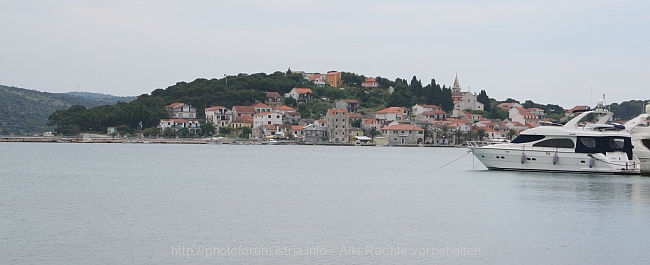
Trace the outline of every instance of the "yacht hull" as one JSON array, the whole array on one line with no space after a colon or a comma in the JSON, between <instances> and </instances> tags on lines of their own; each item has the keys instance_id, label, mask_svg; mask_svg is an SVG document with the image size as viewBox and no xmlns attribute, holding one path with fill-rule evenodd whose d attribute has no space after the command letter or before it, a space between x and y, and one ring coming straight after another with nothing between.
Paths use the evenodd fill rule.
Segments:
<instances>
[{"instance_id":1,"label":"yacht hull","mask_svg":"<svg viewBox=\"0 0 650 265\"><path fill-rule=\"evenodd\" d=\"M595 173L614 174L640 174L640 166L638 162L628 160L627 156L623 153L592 154L569 152L562 152L550 150L530 150L495 148L491 146L486 146L482 147L474 147L470 148L474 155L490 170L505 170L526 171L549 172Z\"/></svg>"}]
</instances>

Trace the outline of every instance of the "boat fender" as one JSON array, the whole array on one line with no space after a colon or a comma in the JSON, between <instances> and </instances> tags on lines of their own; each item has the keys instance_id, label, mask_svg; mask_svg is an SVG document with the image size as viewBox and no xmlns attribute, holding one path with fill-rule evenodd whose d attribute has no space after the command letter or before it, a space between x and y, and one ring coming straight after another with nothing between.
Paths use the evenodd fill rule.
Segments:
<instances>
[{"instance_id":1,"label":"boat fender","mask_svg":"<svg viewBox=\"0 0 650 265\"><path fill-rule=\"evenodd\" d=\"M592 168L594 166L595 162L595 158L593 157L591 157L589 161L589 168Z\"/></svg>"},{"instance_id":2,"label":"boat fender","mask_svg":"<svg viewBox=\"0 0 650 265\"><path fill-rule=\"evenodd\" d=\"M523 164L524 164L526 160L526 156L525 153L522 153L520 161L522 165Z\"/></svg>"},{"instance_id":3,"label":"boat fender","mask_svg":"<svg viewBox=\"0 0 650 265\"><path fill-rule=\"evenodd\" d=\"M558 153L555 153L552 159L553 166L554 165L556 165L559 159L558 155L556 154Z\"/></svg>"}]
</instances>

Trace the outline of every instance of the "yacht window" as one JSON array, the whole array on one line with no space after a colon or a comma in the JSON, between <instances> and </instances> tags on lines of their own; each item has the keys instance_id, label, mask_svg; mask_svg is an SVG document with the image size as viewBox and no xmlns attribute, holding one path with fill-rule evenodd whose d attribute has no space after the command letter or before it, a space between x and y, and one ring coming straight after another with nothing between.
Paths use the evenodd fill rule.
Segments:
<instances>
[{"instance_id":1,"label":"yacht window","mask_svg":"<svg viewBox=\"0 0 650 265\"><path fill-rule=\"evenodd\" d=\"M596 140L593 138L579 138L580 141L582 145L588 148L595 148L596 146Z\"/></svg>"},{"instance_id":2,"label":"yacht window","mask_svg":"<svg viewBox=\"0 0 650 265\"><path fill-rule=\"evenodd\" d=\"M609 141L609 145L611 149L618 150L623 149L624 145L624 139L620 138L610 138Z\"/></svg>"},{"instance_id":3,"label":"yacht window","mask_svg":"<svg viewBox=\"0 0 650 265\"><path fill-rule=\"evenodd\" d=\"M642 142L645 147L650 149L650 139L642 139Z\"/></svg>"},{"instance_id":4,"label":"yacht window","mask_svg":"<svg viewBox=\"0 0 650 265\"><path fill-rule=\"evenodd\" d=\"M533 144L533 146L538 147L544 147L563 148L574 148L574 142L570 139L562 138L558 138L560 139L549 139Z\"/></svg>"},{"instance_id":5,"label":"yacht window","mask_svg":"<svg viewBox=\"0 0 650 265\"><path fill-rule=\"evenodd\" d=\"M511 143L526 143L540 140L544 138L546 136L540 135L531 135L521 134L511 141Z\"/></svg>"}]
</instances>

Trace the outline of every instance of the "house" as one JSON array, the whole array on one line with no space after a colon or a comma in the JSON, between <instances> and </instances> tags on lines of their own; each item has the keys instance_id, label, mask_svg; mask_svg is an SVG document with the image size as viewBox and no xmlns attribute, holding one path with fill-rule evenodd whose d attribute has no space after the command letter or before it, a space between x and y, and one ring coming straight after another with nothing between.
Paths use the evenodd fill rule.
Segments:
<instances>
[{"instance_id":1,"label":"house","mask_svg":"<svg viewBox=\"0 0 650 265\"><path fill-rule=\"evenodd\" d=\"M461 87L459 82L457 74L452 89L452 99L454 103L454 108L452 113L452 117L460 117L461 113L465 110L469 109L474 110L484 110L484 103L478 102L476 93L473 93L469 91L465 92L461 92Z\"/></svg>"},{"instance_id":2,"label":"house","mask_svg":"<svg viewBox=\"0 0 650 265\"><path fill-rule=\"evenodd\" d=\"M253 107L255 111L255 113L270 112L272 111L271 105L270 107L269 105L259 102L255 104L254 103Z\"/></svg>"},{"instance_id":3,"label":"house","mask_svg":"<svg viewBox=\"0 0 650 265\"><path fill-rule=\"evenodd\" d=\"M196 119L196 108L195 108L190 105L183 103L177 102L169 105L165 106L165 110L168 112L169 118L190 119Z\"/></svg>"},{"instance_id":4,"label":"house","mask_svg":"<svg viewBox=\"0 0 650 265\"><path fill-rule=\"evenodd\" d=\"M315 73L313 74L308 74L310 75L306 76L306 79L312 82L316 85L321 87L325 86L326 83L327 85L326 79L326 75L324 74Z\"/></svg>"},{"instance_id":5,"label":"house","mask_svg":"<svg viewBox=\"0 0 650 265\"><path fill-rule=\"evenodd\" d=\"M252 118L253 116L256 112L254 107L252 106L233 106L232 111L233 116L233 120L236 120L240 118L245 115L249 116Z\"/></svg>"},{"instance_id":6,"label":"house","mask_svg":"<svg viewBox=\"0 0 650 265\"><path fill-rule=\"evenodd\" d=\"M333 87L342 87L342 85L341 72L335 71L330 71L326 74L325 75L326 83Z\"/></svg>"},{"instance_id":7,"label":"house","mask_svg":"<svg viewBox=\"0 0 650 265\"><path fill-rule=\"evenodd\" d=\"M162 134L166 129L171 128L175 133L184 129L187 129L191 133L200 133L200 126L199 122L195 119L190 119L173 118L169 119L161 119L158 128Z\"/></svg>"},{"instance_id":8,"label":"house","mask_svg":"<svg viewBox=\"0 0 650 265\"><path fill-rule=\"evenodd\" d=\"M573 117L577 115L577 113L583 112L589 110L590 110L590 108L589 106L579 105L580 106L575 106L572 108L565 111L565 116L568 118Z\"/></svg>"},{"instance_id":9,"label":"house","mask_svg":"<svg viewBox=\"0 0 650 265\"><path fill-rule=\"evenodd\" d=\"M389 145L406 145L419 144L423 143L424 139L424 129L413 125L407 124L398 124L385 127L381 129L383 135L388 137Z\"/></svg>"},{"instance_id":10,"label":"house","mask_svg":"<svg viewBox=\"0 0 650 265\"><path fill-rule=\"evenodd\" d=\"M322 122L317 121L304 127L303 126L304 141L307 142L314 144L322 143L327 140L326 139L326 129L324 125L324 120L321 120Z\"/></svg>"},{"instance_id":11,"label":"house","mask_svg":"<svg viewBox=\"0 0 650 265\"><path fill-rule=\"evenodd\" d=\"M366 132L369 132L374 128L379 134L381 125L379 121L375 119L369 118L363 118L361 122L361 129Z\"/></svg>"},{"instance_id":12,"label":"house","mask_svg":"<svg viewBox=\"0 0 650 265\"><path fill-rule=\"evenodd\" d=\"M380 122L391 121L398 121L409 120L410 118L410 110L404 107L389 107L375 112L375 119L379 120Z\"/></svg>"},{"instance_id":13,"label":"house","mask_svg":"<svg viewBox=\"0 0 650 265\"><path fill-rule=\"evenodd\" d=\"M420 114L416 116L416 121L430 121L439 120L437 121L445 120L447 117L447 113L441 110L436 110L432 111L428 111Z\"/></svg>"},{"instance_id":14,"label":"house","mask_svg":"<svg viewBox=\"0 0 650 265\"><path fill-rule=\"evenodd\" d=\"M252 128L252 127L254 120L253 116L252 116L248 114L243 114L233 121L231 122L230 127L234 129L240 129L244 127Z\"/></svg>"},{"instance_id":15,"label":"house","mask_svg":"<svg viewBox=\"0 0 650 265\"><path fill-rule=\"evenodd\" d=\"M357 113L359 110L359 103L357 100L347 99L343 99L336 101L335 105L336 109L342 109L346 110L350 113Z\"/></svg>"},{"instance_id":16,"label":"house","mask_svg":"<svg viewBox=\"0 0 650 265\"><path fill-rule=\"evenodd\" d=\"M298 103L304 103L308 102L312 99L313 93L313 91L309 88L293 88L291 91L285 94L285 98L291 98L295 99Z\"/></svg>"},{"instance_id":17,"label":"house","mask_svg":"<svg viewBox=\"0 0 650 265\"><path fill-rule=\"evenodd\" d=\"M284 122L293 123L298 123L301 119L301 113L295 111L295 109L287 106L286 105L282 105L273 109L273 112L278 113L279 113L283 116L283 120Z\"/></svg>"},{"instance_id":18,"label":"house","mask_svg":"<svg viewBox=\"0 0 650 265\"><path fill-rule=\"evenodd\" d=\"M233 114L231 110L222 106L213 106L205 109L205 113L206 121L214 124L217 128L221 127L225 127L229 126L233 118Z\"/></svg>"},{"instance_id":19,"label":"house","mask_svg":"<svg viewBox=\"0 0 650 265\"><path fill-rule=\"evenodd\" d=\"M282 102L281 99L282 99L279 93L277 92L266 92L266 98L265 103L268 105L272 107L276 107L280 106Z\"/></svg>"},{"instance_id":20,"label":"house","mask_svg":"<svg viewBox=\"0 0 650 265\"><path fill-rule=\"evenodd\" d=\"M253 119L253 128L257 128L263 125L278 125L282 124L282 115L278 113L268 112L260 112L262 113L258 113L254 114Z\"/></svg>"},{"instance_id":21,"label":"house","mask_svg":"<svg viewBox=\"0 0 650 265\"><path fill-rule=\"evenodd\" d=\"M539 109L512 108L509 112L509 120L528 126L536 127L536 125L540 119L539 113Z\"/></svg>"},{"instance_id":22,"label":"house","mask_svg":"<svg viewBox=\"0 0 650 265\"><path fill-rule=\"evenodd\" d=\"M505 102L497 105L498 108L508 111L513 108L520 108L524 107L520 104L516 102Z\"/></svg>"},{"instance_id":23,"label":"house","mask_svg":"<svg viewBox=\"0 0 650 265\"><path fill-rule=\"evenodd\" d=\"M302 117L300 112L289 112L283 115L283 121L291 124L298 123L301 119Z\"/></svg>"},{"instance_id":24,"label":"house","mask_svg":"<svg viewBox=\"0 0 650 265\"><path fill-rule=\"evenodd\" d=\"M291 128L294 138L295 139L299 141L304 141L305 139L304 127L299 125L291 125Z\"/></svg>"},{"instance_id":25,"label":"house","mask_svg":"<svg viewBox=\"0 0 650 265\"><path fill-rule=\"evenodd\" d=\"M295 108L290 107L285 105L283 105L273 108L273 112L281 113L283 115L290 112L295 112Z\"/></svg>"},{"instance_id":26,"label":"house","mask_svg":"<svg viewBox=\"0 0 650 265\"><path fill-rule=\"evenodd\" d=\"M433 111L438 110L442 110L442 107L439 105L419 104L417 104L412 107L412 109L411 107L413 115L417 116L418 115L425 112Z\"/></svg>"},{"instance_id":27,"label":"house","mask_svg":"<svg viewBox=\"0 0 650 265\"><path fill-rule=\"evenodd\" d=\"M326 116L326 134L330 142L339 143L346 143L348 140L348 136L350 129L350 120L348 117L348 113L346 110L338 109L328 109Z\"/></svg>"},{"instance_id":28,"label":"house","mask_svg":"<svg viewBox=\"0 0 650 265\"><path fill-rule=\"evenodd\" d=\"M376 78L372 77L367 77L363 83L362 82L361 87L368 88L378 88L379 86L378 82L377 82Z\"/></svg>"}]
</instances>

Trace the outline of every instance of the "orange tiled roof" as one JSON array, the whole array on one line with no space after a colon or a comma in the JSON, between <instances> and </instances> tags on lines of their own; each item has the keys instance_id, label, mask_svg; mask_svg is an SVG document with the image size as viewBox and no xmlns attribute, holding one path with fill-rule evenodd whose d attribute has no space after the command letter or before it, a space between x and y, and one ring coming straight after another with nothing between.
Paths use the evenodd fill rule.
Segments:
<instances>
[{"instance_id":1,"label":"orange tiled roof","mask_svg":"<svg viewBox=\"0 0 650 265\"><path fill-rule=\"evenodd\" d=\"M255 104L254 103L253 107L258 108L270 108L270 106L261 102L259 102Z\"/></svg>"},{"instance_id":2,"label":"orange tiled roof","mask_svg":"<svg viewBox=\"0 0 650 265\"><path fill-rule=\"evenodd\" d=\"M172 103L164 107L169 108L173 108L182 106L186 105L185 103L178 102Z\"/></svg>"},{"instance_id":3,"label":"orange tiled roof","mask_svg":"<svg viewBox=\"0 0 650 265\"><path fill-rule=\"evenodd\" d=\"M295 88L296 92L296 93L303 94L309 93L313 93L311 89L309 88Z\"/></svg>"},{"instance_id":4,"label":"orange tiled roof","mask_svg":"<svg viewBox=\"0 0 650 265\"><path fill-rule=\"evenodd\" d=\"M276 98L280 97L279 93L277 92L266 92L266 97L269 98Z\"/></svg>"},{"instance_id":5,"label":"orange tiled roof","mask_svg":"<svg viewBox=\"0 0 650 265\"><path fill-rule=\"evenodd\" d=\"M281 105L283 106L280 106L273 109L275 110L290 111L296 110L293 108L285 105Z\"/></svg>"},{"instance_id":6,"label":"orange tiled roof","mask_svg":"<svg viewBox=\"0 0 650 265\"><path fill-rule=\"evenodd\" d=\"M384 114L393 113L400 114L404 114L404 109L401 107L389 107L375 112L375 114Z\"/></svg>"},{"instance_id":7,"label":"orange tiled roof","mask_svg":"<svg viewBox=\"0 0 650 265\"><path fill-rule=\"evenodd\" d=\"M254 107L252 106L233 106L233 110L239 113L254 113L255 111Z\"/></svg>"},{"instance_id":8,"label":"orange tiled roof","mask_svg":"<svg viewBox=\"0 0 650 265\"><path fill-rule=\"evenodd\" d=\"M383 130L395 130L414 131L421 131L425 130L421 128L413 125L405 124L396 124L398 125L394 125L383 128Z\"/></svg>"},{"instance_id":9,"label":"orange tiled roof","mask_svg":"<svg viewBox=\"0 0 650 265\"><path fill-rule=\"evenodd\" d=\"M224 108L223 106L212 106L214 107L210 107L206 109L204 110L206 111L213 111L218 110Z\"/></svg>"}]
</instances>

